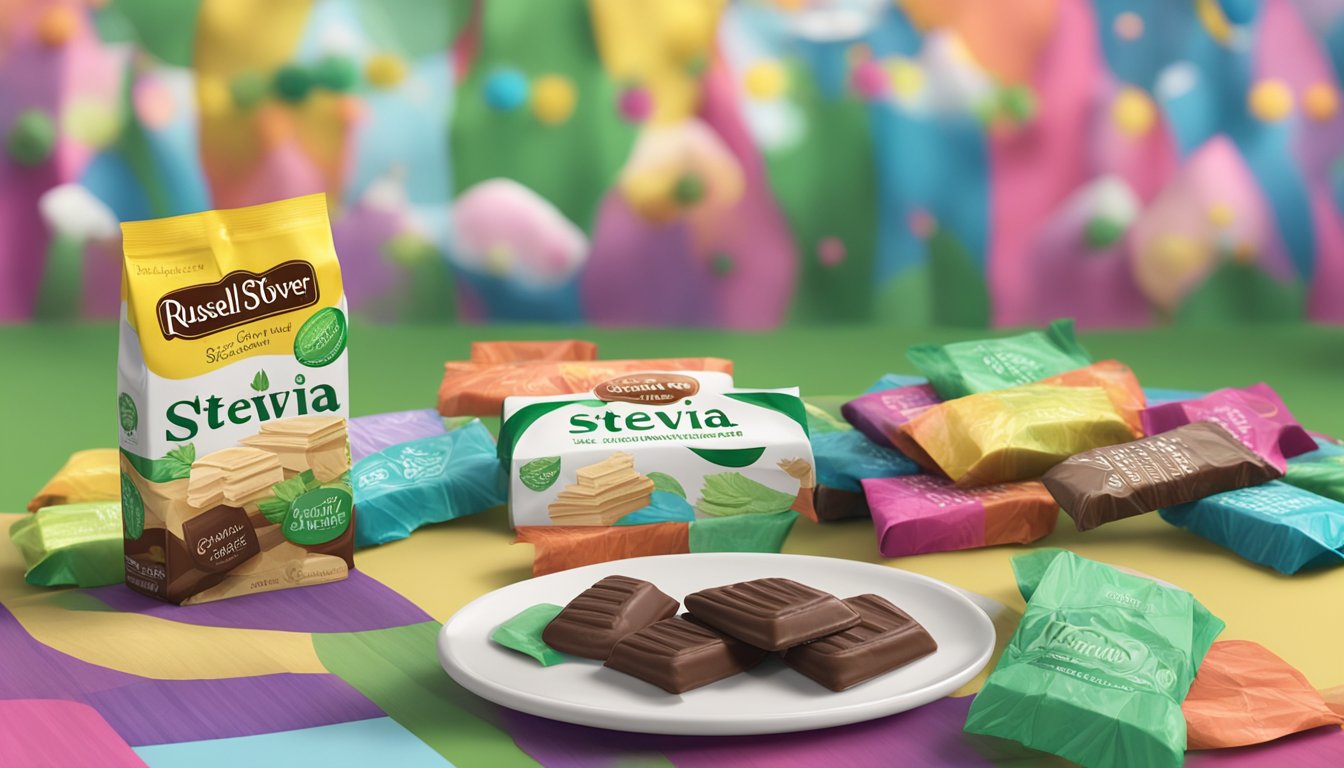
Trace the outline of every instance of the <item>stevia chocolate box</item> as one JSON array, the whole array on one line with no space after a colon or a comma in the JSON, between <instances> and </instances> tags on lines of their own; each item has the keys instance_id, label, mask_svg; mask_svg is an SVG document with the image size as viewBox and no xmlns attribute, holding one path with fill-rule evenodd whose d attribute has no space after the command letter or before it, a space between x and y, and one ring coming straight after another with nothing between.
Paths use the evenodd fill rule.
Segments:
<instances>
[{"instance_id":1,"label":"stevia chocolate box","mask_svg":"<svg viewBox=\"0 0 1344 768\"><path fill-rule=\"evenodd\" d=\"M121 496L126 584L137 591L175 603L194 603L343 579L353 565L353 507L349 473L346 303L322 194L248 208L123 224L124 262L118 377Z\"/></svg>"},{"instance_id":2,"label":"stevia chocolate box","mask_svg":"<svg viewBox=\"0 0 1344 768\"><path fill-rule=\"evenodd\" d=\"M730 375L715 372L685 371L637 373L613 377L583 395L516 396L505 399L499 443L500 456L510 475L510 508L513 525L603 526L693 520L698 518L771 513L811 506L815 474L804 408L797 389L747 389L734 387Z\"/></svg>"}]
</instances>

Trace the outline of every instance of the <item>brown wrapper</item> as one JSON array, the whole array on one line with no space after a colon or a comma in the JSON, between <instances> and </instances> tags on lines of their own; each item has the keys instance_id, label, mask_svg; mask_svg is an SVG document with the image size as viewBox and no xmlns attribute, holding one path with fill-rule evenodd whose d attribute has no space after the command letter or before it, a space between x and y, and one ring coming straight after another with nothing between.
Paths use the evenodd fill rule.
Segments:
<instances>
[{"instance_id":1,"label":"brown wrapper","mask_svg":"<svg viewBox=\"0 0 1344 768\"><path fill-rule=\"evenodd\" d=\"M1248 448L1224 428L1212 422L1194 422L1163 433L1126 443L1096 448L1071 457L1052 468L1041 480L1081 532L1102 524L1193 501L1222 492L1267 482L1280 476L1281 472Z\"/></svg>"}]
</instances>

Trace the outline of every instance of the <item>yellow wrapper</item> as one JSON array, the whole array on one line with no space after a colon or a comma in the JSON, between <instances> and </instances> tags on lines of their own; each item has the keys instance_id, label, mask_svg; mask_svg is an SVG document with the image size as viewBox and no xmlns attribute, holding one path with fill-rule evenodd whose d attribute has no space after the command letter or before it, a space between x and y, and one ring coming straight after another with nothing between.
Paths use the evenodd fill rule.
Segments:
<instances>
[{"instance_id":1,"label":"yellow wrapper","mask_svg":"<svg viewBox=\"0 0 1344 768\"><path fill-rule=\"evenodd\" d=\"M42 488L27 505L28 511L35 512L44 507L48 506L120 499L120 479L117 449L90 449L75 452L61 468Z\"/></svg>"},{"instance_id":2,"label":"yellow wrapper","mask_svg":"<svg viewBox=\"0 0 1344 768\"><path fill-rule=\"evenodd\" d=\"M901 428L958 486L967 487L1034 479L1064 459L1087 449L1131 441L1134 432L1102 387L1063 387L1043 385L1029 385L961 397L926 409Z\"/></svg>"}]
</instances>

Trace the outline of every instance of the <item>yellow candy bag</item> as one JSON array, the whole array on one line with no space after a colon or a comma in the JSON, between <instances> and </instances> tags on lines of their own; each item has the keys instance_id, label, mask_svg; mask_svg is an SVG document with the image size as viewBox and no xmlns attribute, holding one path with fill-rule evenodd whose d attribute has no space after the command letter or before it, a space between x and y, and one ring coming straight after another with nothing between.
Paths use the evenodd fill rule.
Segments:
<instances>
[{"instance_id":1,"label":"yellow candy bag","mask_svg":"<svg viewBox=\"0 0 1344 768\"><path fill-rule=\"evenodd\" d=\"M120 498L120 481L117 449L90 449L75 452L58 471L37 493L27 505L28 512L35 512L46 506L116 500Z\"/></svg>"},{"instance_id":2,"label":"yellow candy bag","mask_svg":"<svg viewBox=\"0 0 1344 768\"><path fill-rule=\"evenodd\" d=\"M1133 429L1101 387L1066 387L1035 384L982 393L944 402L924 410L900 428L931 460L961 488L1034 479L1064 459L1084 450L1133 440Z\"/></svg>"}]
</instances>

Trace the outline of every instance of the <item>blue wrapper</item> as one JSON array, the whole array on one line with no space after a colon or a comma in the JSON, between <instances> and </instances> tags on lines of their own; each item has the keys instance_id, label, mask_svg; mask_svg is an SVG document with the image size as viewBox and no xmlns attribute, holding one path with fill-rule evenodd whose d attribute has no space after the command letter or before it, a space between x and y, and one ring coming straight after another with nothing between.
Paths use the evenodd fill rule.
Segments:
<instances>
[{"instance_id":1,"label":"blue wrapper","mask_svg":"<svg viewBox=\"0 0 1344 768\"><path fill-rule=\"evenodd\" d=\"M819 485L857 493L862 493L861 479L891 477L915 474L920 471L918 466L898 450L877 445L856 429L812 435L812 447Z\"/></svg>"},{"instance_id":2,"label":"blue wrapper","mask_svg":"<svg viewBox=\"0 0 1344 768\"><path fill-rule=\"evenodd\" d=\"M506 503L507 477L497 457L494 438L478 419L455 431L398 444L362 459L351 471L356 511L356 547L372 546L404 538L421 526L475 514Z\"/></svg>"},{"instance_id":3,"label":"blue wrapper","mask_svg":"<svg viewBox=\"0 0 1344 768\"><path fill-rule=\"evenodd\" d=\"M1337 564L1344 560L1344 504L1279 481L1217 494L1195 502L1160 510L1161 517L1169 523L1188 530L1229 549L1244 558L1285 574Z\"/></svg>"}]
</instances>

